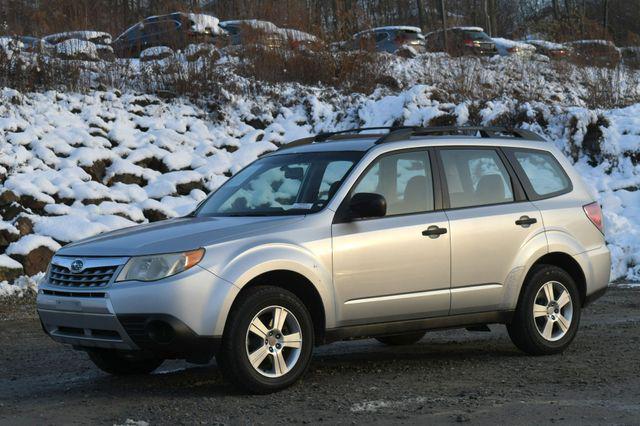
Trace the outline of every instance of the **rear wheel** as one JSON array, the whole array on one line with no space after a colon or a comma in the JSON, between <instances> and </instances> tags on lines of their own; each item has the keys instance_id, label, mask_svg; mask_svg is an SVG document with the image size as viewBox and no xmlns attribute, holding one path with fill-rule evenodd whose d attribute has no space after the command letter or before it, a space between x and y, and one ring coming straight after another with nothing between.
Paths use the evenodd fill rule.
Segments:
<instances>
[{"instance_id":1,"label":"rear wheel","mask_svg":"<svg viewBox=\"0 0 640 426\"><path fill-rule=\"evenodd\" d=\"M307 309L297 296L283 288L268 286L259 286L248 290L229 315L221 349L217 356L223 372L229 381L253 393L269 393L285 388L296 382L304 373L309 365L314 344L314 337L312 319Z\"/></svg>"},{"instance_id":2,"label":"rear wheel","mask_svg":"<svg viewBox=\"0 0 640 426\"><path fill-rule=\"evenodd\" d=\"M569 274L561 268L549 265L538 265L526 283L513 320L507 327L510 336L514 344L523 351L535 355L542 355L559 353L566 349L575 337L579 325L581 310L580 298L577 286Z\"/></svg>"},{"instance_id":3,"label":"rear wheel","mask_svg":"<svg viewBox=\"0 0 640 426\"><path fill-rule=\"evenodd\" d=\"M108 374L117 375L129 375L148 374L154 371L163 363L163 359L156 358L142 357L138 355L120 351L104 349L94 349L88 352L91 361L100 369Z\"/></svg>"},{"instance_id":4,"label":"rear wheel","mask_svg":"<svg viewBox=\"0 0 640 426\"><path fill-rule=\"evenodd\" d=\"M386 345L395 346L410 345L415 343L422 339L426 333L422 331L413 333L396 335L384 336L376 337L376 340Z\"/></svg>"}]
</instances>

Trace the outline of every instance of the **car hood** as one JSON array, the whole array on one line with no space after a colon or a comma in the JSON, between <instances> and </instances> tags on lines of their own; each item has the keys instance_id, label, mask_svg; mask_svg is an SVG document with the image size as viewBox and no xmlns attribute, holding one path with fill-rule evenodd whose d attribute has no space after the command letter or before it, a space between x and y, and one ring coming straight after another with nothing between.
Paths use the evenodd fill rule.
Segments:
<instances>
[{"instance_id":1,"label":"car hood","mask_svg":"<svg viewBox=\"0 0 640 426\"><path fill-rule=\"evenodd\" d=\"M187 251L239 238L263 233L268 229L283 226L290 223L302 220L303 216L294 217L187 217L167 220L150 224L136 226L102 234L67 245L58 251L56 255L65 256L134 256Z\"/></svg>"}]
</instances>

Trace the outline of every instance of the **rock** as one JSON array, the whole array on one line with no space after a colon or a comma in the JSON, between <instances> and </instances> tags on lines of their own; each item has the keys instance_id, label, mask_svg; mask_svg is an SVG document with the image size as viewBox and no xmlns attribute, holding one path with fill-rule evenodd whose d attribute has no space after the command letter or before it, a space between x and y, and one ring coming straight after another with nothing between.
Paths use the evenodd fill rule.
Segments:
<instances>
[{"instance_id":1,"label":"rock","mask_svg":"<svg viewBox=\"0 0 640 426\"><path fill-rule=\"evenodd\" d=\"M168 218L167 215L160 211L155 209L144 209L143 211L143 215L151 222L153 222L165 220Z\"/></svg>"},{"instance_id":2,"label":"rock","mask_svg":"<svg viewBox=\"0 0 640 426\"><path fill-rule=\"evenodd\" d=\"M10 244L18 240L21 234L15 232L15 230L10 228L0 229L0 249L4 249Z\"/></svg>"},{"instance_id":3,"label":"rock","mask_svg":"<svg viewBox=\"0 0 640 426\"><path fill-rule=\"evenodd\" d=\"M81 167L85 172L91 176L92 180L99 182L102 182L102 180L105 176L106 169L111 165L111 160L105 159L95 161L91 166L83 166Z\"/></svg>"},{"instance_id":4,"label":"rock","mask_svg":"<svg viewBox=\"0 0 640 426\"><path fill-rule=\"evenodd\" d=\"M22 267L19 263L12 259L8 256L4 255L0 255L0 282L5 281L12 281L25 274Z\"/></svg>"},{"instance_id":5,"label":"rock","mask_svg":"<svg viewBox=\"0 0 640 426\"><path fill-rule=\"evenodd\" d=\"M19 216L14 223L14 226L18 229L20 237L33 233L33 229L34 225L32 221L26 216Z\"/></svg>"},{"instance_id":6,"label":"rock","mask_svg":"<svg viewBox=\"0 0 640 426\"><path fill-rule=\"evenodd\" d=\"M204 192L208 192L206 188L201 180L196 181L188 182L176 185L176 192L180 195L189 195L193 189L198 189Z\"/></svg>"},{"instance_id":7,"label":"rock","mask_svg":"<svg viewBox=\"0 0 640 426\"><path fill-rule=\"evenodd\" d=\"M18 201L18 198L16 194L9 190L6 190L1 193L0 194L0 206L6 206Z\"/></svg>"},{"instance_id":8,"label":"rock","mask_svg":"<svg viewBox=\"0 0 640 426\"><path fill-rule=\"evenodd\" d=\"M54 254L54 252L48 247L41 246L24 255L15 254L10 257L22 264L25 274L31 276L37 274L37 273L46 271L49 263Z\"/></svg>"},{"instance_id":9,"label":"rock","mask_svg":"<svg viewBox=\"0 0 640 426\"><path fill-rule=\"evenodd\" d=\"M136 184L140 186L144 186L148 183L143 177L125 173L123 174L117 174L112 177L107 184L107 186L112 186L114 183L119 182L126 184Z\"/></svg>"},{"instance_id":10,"label":"rock","mask_svg":"<svg viewBox=\"0 0 640 426\"><path fill-rule=\"evenodd\" d=\"M47 203L36 199L30 195L22 195L19 202L22 206L30 210L35 213L44 214L44 208Z\"/></svg>"},{"instance_id":11,"label":"rock","mask_svg":"<svg viewBox=\"0 0 640 426\"><path fill-rule=\"evenodd\" d=\"M0 206L0 216L5 220L12 220L21 214L27 212L27 211L23 206L16 202L4 206Z\"/></svg>"}]
</instances>

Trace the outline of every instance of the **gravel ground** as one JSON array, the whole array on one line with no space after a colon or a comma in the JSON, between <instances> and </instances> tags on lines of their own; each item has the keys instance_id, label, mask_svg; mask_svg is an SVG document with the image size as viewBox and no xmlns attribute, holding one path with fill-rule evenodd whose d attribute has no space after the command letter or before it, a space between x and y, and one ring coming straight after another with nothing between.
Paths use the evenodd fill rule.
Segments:
<instances>
[{"instance_id":1,"label":"gravel ground","mask_svg":"<svg viewBox=\"0 0 640 426\"><path fill-rule=\"evenodd\" d=\"M329 424L448 423L459 422L505 424L563 423L598 424L640 424L640 290L627 288L613 288L604 297L585 311L578 336L571 347L562 355L543 357L526 357L512 346L503 326L492 326L492 333L459 330L430 333L416 345L390 348L371 340L337 343L317 349L310 369L302 382L275 395L253 396L239 393L224 383L215 363L202 367L176 361L166 362L156 374L144 377L123 378L111 377L96 370L84 354L55 343L43 334L34 313L32 301L0 305L0 424L137 424L168 424L325 423Z\"/></svg>"}]
</instances>

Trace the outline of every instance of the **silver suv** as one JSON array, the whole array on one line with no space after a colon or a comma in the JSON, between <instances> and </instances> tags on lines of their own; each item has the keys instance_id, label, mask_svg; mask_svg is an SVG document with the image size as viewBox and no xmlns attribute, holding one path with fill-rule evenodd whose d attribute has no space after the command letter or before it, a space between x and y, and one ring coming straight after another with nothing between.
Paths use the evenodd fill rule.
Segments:
<instances>
[{"instance_id":1,"label":"silver suv","mask_svg":"<svg viewBox=\"0 0 640 426\"><path fill-rule=\"evenodd\" d=\"M458 327L485 329L487 324L504 323L515 346L532 355L555 354L565 349L576 335L582 308L605 292L609 283L610 255L604 240L601 209L572 167L558 150L534 134L521 130L464 127L460 128L376 128L321 135L293 142L249 165L214 192L189 216L112 232L65 246L54 256L36 302L44 330L56 341L84 350L98 367L111 374L138 374L153 372L166 359L184 359L194 363L208 363L214 355L228 379L252 392L267 393L291 385L306 372L315 346L343 339L373 337L386 345L408 345L421 339L427 330Z\"/></svg>"}]
</instances>

